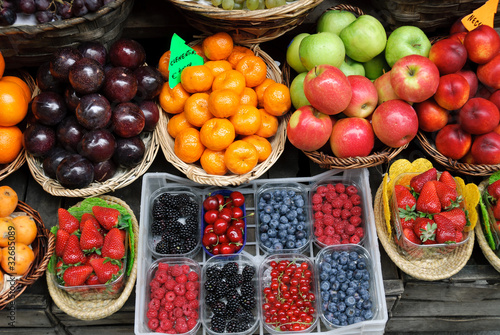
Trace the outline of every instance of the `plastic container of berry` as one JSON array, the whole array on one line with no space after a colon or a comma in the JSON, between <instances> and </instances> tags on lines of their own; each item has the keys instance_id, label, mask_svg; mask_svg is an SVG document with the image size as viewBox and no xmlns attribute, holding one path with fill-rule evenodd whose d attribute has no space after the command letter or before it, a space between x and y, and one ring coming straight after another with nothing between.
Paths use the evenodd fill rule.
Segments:
<instances>
[{"instance_id":1,"label":"plastic container of berry","mask_svg":"<svg viewBox=\"0 0 500 335\"><path fill-rule=\"evenodd\" d=\"M258 308L259 304L258 289L258 266L251 255L243 251L238 254L222 255L216 255L207 260L202 269L201 308L201 318L203 326L207 333L213 335L221 333L235 335L253 334L259 326L259 315ZM225 312L226 316L220 316Z\"/></svg>"},{"instance_id":2,"label":"plastic container of berry","mask_svg":"<svg viewBox=\"0 0 500 335\"><path fill-rule=\"evenodd\" d=\"M379 302L378 297L375 293L377 289L375 283L374 266L369 251L357 244L345 244L328 246L322 249L315 259L315 267L319 280L319 289L318 304L320 311L320 316L323 323L328 329L337 329L342 328L346 330L363 327L377 317Z\"/></svg>"},{"instance_id":3,"label":"plastic container of berry","mask_svg":"<svg viewBox=\"0 0 500 335\"><path fill-rule=\"evenodd\" d=\"M148 269L145 284L137 287L138 293L141 298L138 304L140 309L138 321L135 326L136 333L145 334L164 333L173 328L177 334L195 335L201 326L199 293L200 286L201 268L197 261L184 257L165 257L154 261ZM179 317L186 320L186 325L182 324L178 321ZM171 310L173 317L168 315ZM173 278L168 279L169 275Z\"/></svg>"},{"instance_id":4,"label":"plastic container of berry","mask_svg":"<svg viewBox=\"0 0 500 335\"><path fill-rule=\"evenodd\" d=\"M179 185L174 186L162 187L152 192L147 203L149 213L146 224L148 228L148 247L155 258L159 258L169 256L181 256L191 258L198 253L201 245L200 231L201 213L200 215L201 201L201 196L198 190L187 186Z\"/></svg>"},{"instance_id":5,"label":"plastic container of berry","mask_svg":"<svg viewBox=\"0 0 500 335\"><path fill-rule=\"evenodd\" d=\"M307 205L308 194L308 190L306 186L297 182L274 182L270 181L259 187L255 194L256 218L256 235L257 243L263 251L270 254L277 253L301 253L309 247L311 242L311 229L309 217L309 209Z\"/></svg>"},{"instance_id":6,"label":"plastic container of berry","mask_svg":"<svg viewBox=\"0 0 500 335\"><path fill-rule=\"evenodd\" d=\"M344 176L332 176L321 179L312 184L309 194L310 214L309 218L313 226L313 241L320 249L330 245L336 245L348 243L362 245L365 239L367 208L368 204L364 201L366 191L354 180L345 174Z\"/></svg>"}]
</instances>

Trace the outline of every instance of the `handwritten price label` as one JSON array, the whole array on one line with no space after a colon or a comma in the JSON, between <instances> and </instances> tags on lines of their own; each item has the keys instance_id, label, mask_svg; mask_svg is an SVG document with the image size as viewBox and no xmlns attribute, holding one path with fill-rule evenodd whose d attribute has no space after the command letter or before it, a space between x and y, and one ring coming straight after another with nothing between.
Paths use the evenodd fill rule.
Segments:
<instances>
[{"instance_id":1,"label":"handwritten price label","mask_svg":"<svg viewBox=\"0 0 500 335\"><path fill-rule=\"evenodd\" d=\"M481 25L487 25L493 28L494 26L494 17L497 11L499 0L488 0L484 5L475 10L470 14L466 16L462 19L462 23L468 31L470 31L476 28Z\"/></svg>"},{"instance_id":2,"label":"handwritten price label","mask_svg":"<svg viewBox=\"0 0 500 335\"><path fill-rule=\"evenodd\" d=\"M176 34L174 33L171 40L171 47L170 45L171 54L169 64L169 86L171 89L181 82L180 81L181 74L183 69L189 66L203 65L204 63L203 58L197 54L195 50L186 45L184 40Z\"/></svg>"}]
</instances>

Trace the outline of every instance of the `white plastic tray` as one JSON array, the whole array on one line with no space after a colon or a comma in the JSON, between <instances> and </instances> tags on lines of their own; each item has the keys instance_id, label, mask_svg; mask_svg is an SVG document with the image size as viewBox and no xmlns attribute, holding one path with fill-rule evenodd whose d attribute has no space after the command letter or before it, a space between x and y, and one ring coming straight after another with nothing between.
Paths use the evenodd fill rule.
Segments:
<instances>
[{"instance_id":1,"label":"white plastic tray","mask_svg":"<svg viewBox=\"0 0 500 335\"><path fill-rule=\"evenodd\" d=\"M354 169L350 170L331 170L312 177L294 178L258 179L237 187L226 187L226 189L237 190L246 196L246 209L247 213L255 212L254 197L258 188L263 185L270 182L295 182L304 184L309 190L311 185L319 181L335 177L335 181L353 182L362 188L363 215L365 215L366 225L365 238L362 245L369 251L373 261L373 271L376 290L375 294L378 306L378 311L371 320L333 330L329 330L322 322L318 322L316 328L310 333L321 334L383 334L388 317L380 260L380 256L374 219L372 195L369 182L369 173L367 169ZM201 193L207 194L219 188L198 184L188 179L165 173L146 173L143 178L141 197L140 230L140 237L138 251L138 272L136 290L135 325L134 330L136 335L153 334L147 327L147 321L144 322L147 305L145 300L147 287L147 272L154 259L152 254L143 238L147 238L150 218L149 195L159 188L183 185L189 186ZM244 250L254 257L255 264L260 264L266 255L257 244L255 234L255 220L250 216L247 220L247 240ZM313 260L320 250L312 243L303 253ZM201 249L193 258L203 266L209 256ZM266 334L261 322L255 334ZM206 331L202 327L197 333L207 335Z\"/></svg>"}]
</instances>

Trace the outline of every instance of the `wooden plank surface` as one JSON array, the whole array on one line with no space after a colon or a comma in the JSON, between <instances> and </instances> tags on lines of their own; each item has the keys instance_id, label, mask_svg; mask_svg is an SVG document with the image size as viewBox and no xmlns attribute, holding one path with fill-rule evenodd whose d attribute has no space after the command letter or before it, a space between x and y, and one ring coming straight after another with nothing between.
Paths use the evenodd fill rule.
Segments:
<instances>
[{"instance_id":1,"label":"wooden plank surface","mask_svg":"<svg viewBox=\"0 0 500 335\"><path fill-rule=\"evenodd\" d=\"M438 301L464 303L465 302L476 302L479 304L485 300L500 300L500 285L471 284L465 283L460 284L440 283L410 282L405 285L404 292L402 295L402 299L407 300L430 301L434 302Z\"/></svg>"},{"instance_id":2,"label":"wooden plank surface","mask_svg":"<svg viewBox=\"0 0 500 335\"><path fill-rule=\"evenodd\" d=\"M386 326L386 334L399 334L420 333L425 330L427 335L434 334L455 334L483 334L482 331L486 335L498 335L500 321L500 317L476 317L466 318L436 317L431 317L422 318L414 317L394 317L389 320Z\"/></svg>"}]
</instances>

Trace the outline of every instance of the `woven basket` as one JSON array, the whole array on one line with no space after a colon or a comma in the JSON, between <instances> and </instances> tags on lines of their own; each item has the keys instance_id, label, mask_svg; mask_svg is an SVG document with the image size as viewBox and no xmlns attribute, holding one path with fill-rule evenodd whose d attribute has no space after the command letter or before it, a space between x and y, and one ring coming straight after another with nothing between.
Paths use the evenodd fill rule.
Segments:
<instances>
[{"instance_id":1,"label":"woven basket","mask_svg":"<svg viewBox=\"0 0 500 335\"><path fill-rule=\"evenodd\" d=\"M105 318L111 315L120 309L128 299L135 285L137 274L137 247L139 236L139 228L137 219L129 206L125 202L118 198L104 195L99 197L110 204L117 204L125 208L130 214L132 218L133 230L135 238L134 241L136 252L134 258L134 263L130 275L126 280L125 286L121 294L118 298L114 299L92 300L88 301L82 300L75 300L66 292L56 287L53 280L54 273L47 271L47 283L50 295L55 304L65 313L81 320L97 320Z\"/></svg>"},{"instance_id":2,"label":"woven basket","mask_svg":"<svg viewBox=\"0 0 500 335\"><path fill-rule=\"evenodd\" d=\"M167 126L169 118L168 114L164 112L161 116L157 127L160 131L159 139L162 150L167 160L189 178L197 183L220 186L226 186L231 185L236 186L257 178L263 174L278 160L284 149L286 141L286 127L290 113L279 118L279 123L277 132L269 141L272 147L272 153L264 162L260 163L251 171L245 174L241 175L230 174L222 176L217 176L206 173L199 164L188 164L179 159L174 152L174 146L175 140L167 133ZM278 83L282 83L282 76L279 68L270 56L260 49L259 45L253 45L249 47L255 54L263 59L267 66L267 77L272 79ZM194 42L192 45L199 42Z\"/></svg>"},{"instance_id":3,"label":"woven basket","mask_svg":"<svg viewBox=\"0 0 500 335\"><path fill-rule=\"evenodd\" d=\"M77 47L81 42L93 41L100 42L108 47L120 37L125 22L133 7L133 0L115 0L97 11L84 16L42 24L30 26L9 26L0 28L0 49L6 61L7 67L16 67L37 66L49 60L54 52L63 47Z\"/></svg>"},{"instance_id":4,"label":"woven basket","mask_svg":"<svg viewBox=\"0 0 500 335\"><path fill-rule=\"evenodd\" d=\"M474 231L470 231L469 240L464 244L455 248L454 250L442 258L418 260L411 260L400 253L394 239L388 235L384 214L382 195L382 184L377 191L374 202L374 211L377 234L380 241L386 252L391 259L402 271L415 278L420 280L431 281L441 280L449 278L459 272L465 265L471 256L474 244Z\"/></svg>"},{"instance_id":5,"label":"woven basket","mask_svg":"<svg viewBox=\"0 0 500 335\"><path fill-rule=\"evenodd\" d=\"M324 0L297 0L286 5L270 9L256 10L252 11L246 10L227 10L209 5L201 4L196 1L188 0L168 0L178 8L191 26L207 34L211 34L222 31L229 33L236 43L253 44L265 42L276 38L291 30L302 23L311 10L320 4Z\"/></svg>"},{"instance_id":6,"label":"woven basket","mask_svg":"<svg viewBox=\"0 0 500 335\"><path fill-rule=\"evenodd\" d=\"M485 257L494 268L500 273L500 259L490 247L487 241L482 228L482 224L478 223L475 228L475 231L477 238L478 243ZM485 180L478 185L480 193L482 194L484 190L488 185L488 180ZM478 210L480 212L479 207Z\"/></svg>"},{"instance_id":7,"label":"woven basket","mask_svg":"<svg viewBox=\"0 0 500 335\"><path fill-rule=\"evenodd\" d=\"M444 0L436 1L414 0L372 0L371 3L377 9L380 16L389 26L393 30L400 26L407 25L416 26L427 32L433 31L439 28L444 28L448 29L458 19L473 12L476 9L482 6L486 0ZM500 16L496 16L495 21L495 25L500 24Z\"/></svg>"},{"instance_id":8,"label":"woven basket","mask_svg":"<svg viewBox=\"0 0 500 335\"><path fill-rule=\"evenodd\" d=\"M22 201L19 201L15 211L18 212L23 212L31 216L35 222L37 227L37 238L30 244L35 256L35 259L26 273L21 277L15 279L15 284L9 288L6 288L0 295L0 309L2 309L14 300L25 291L25 289L31 285L44 274L55 247L55 236L47 229L46 229L39 213Z\"/></svg>"}]
</instances>

